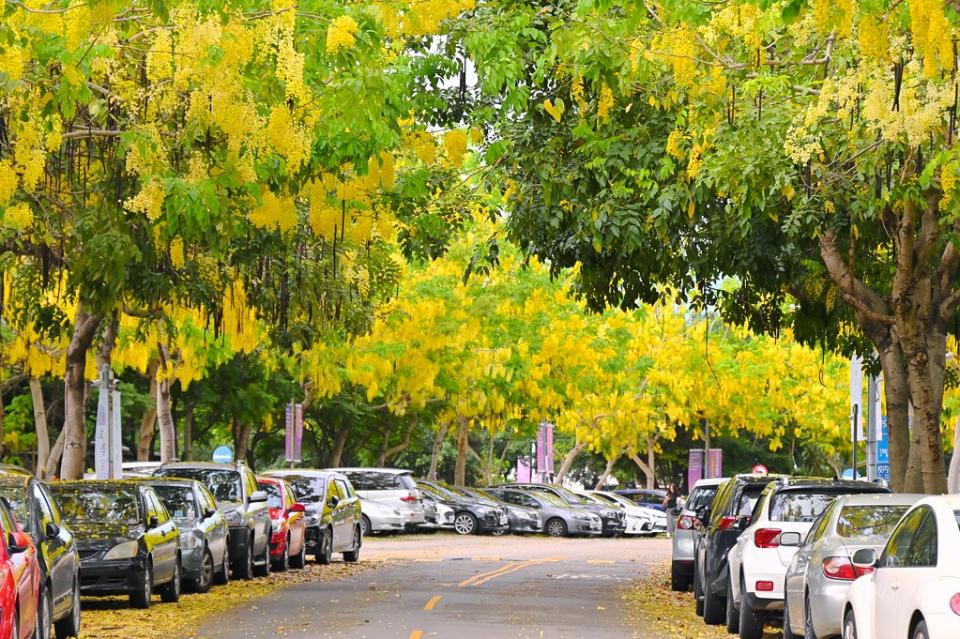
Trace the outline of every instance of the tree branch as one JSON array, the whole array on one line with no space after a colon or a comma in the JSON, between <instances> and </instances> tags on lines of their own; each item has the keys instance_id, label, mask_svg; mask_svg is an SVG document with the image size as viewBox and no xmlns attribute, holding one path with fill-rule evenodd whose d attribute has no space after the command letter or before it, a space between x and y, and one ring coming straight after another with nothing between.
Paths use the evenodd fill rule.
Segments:
<instances>
[{"instance_id":1,"label":"tree branch","mask_svg":"<svg viewBox=\"0 0 960 639\"><path fill-rule=\"evenodd\" d=\"M892 326L896 321L887 305L880 295L855 276L841 254L836 244L836 236L831 230L821 235L819 241L821 257L834 284L840 289L845 301L871 320Z\"/></svg>"}]
</instances>

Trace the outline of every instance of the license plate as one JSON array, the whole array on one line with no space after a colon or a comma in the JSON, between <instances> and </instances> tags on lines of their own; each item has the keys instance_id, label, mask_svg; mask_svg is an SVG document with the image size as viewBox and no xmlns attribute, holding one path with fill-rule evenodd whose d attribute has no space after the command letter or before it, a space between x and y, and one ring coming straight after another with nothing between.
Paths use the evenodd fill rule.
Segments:
<instances>
[{"instance_id":1,"label":"license plate","mask_svg":"<svg viewBox=\"0 0 960 639\"><path fill-rule=\"evenodd\" d=\"M500 525L507 525L508 521L508 518L505 516L501 516L500 521Z\"/></svg>"},{"instance_id":2,"label":"license plate","mask_svg":"<svg viewBox=\"0 0 960 639\"><path fill-rule=\"evenodd\" d=\"M591 522L591 529L592 529L596 530L601 529L602 525L600 522L593 521L595 522Z\"/></svg>"}]
</instances>

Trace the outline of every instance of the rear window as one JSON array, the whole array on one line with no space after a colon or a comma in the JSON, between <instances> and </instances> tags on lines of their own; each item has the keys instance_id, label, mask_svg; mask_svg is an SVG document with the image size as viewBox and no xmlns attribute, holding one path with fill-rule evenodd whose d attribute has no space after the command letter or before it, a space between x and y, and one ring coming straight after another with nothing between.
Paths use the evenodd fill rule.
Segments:
<instances>
[{"instance_id":1,"label":"rear window","mask_svg":"<svg viewBox=\"0 0 960 639\"><path fill-rule=\"evenodd\" d=\"M418 488L410 474L401 474L370 471L352 471L344 473L349 479L355 489L360 491L393 490L412 490Z\"/></svg>"},{"instance_id":2,"label":"rear window","mask_svg":"<svg viewBox=\"0 0 960 639\"><path fill-rule=\"evenodd\" d=\"M788 522L813 522L839 494L835 492L791 491L783 491L773 495L770 507L770 520Z\"/></svg>"},{"instance_id":3,"label":"rear window","mask_svg":"<svg viewBox=\"0 0 960 639\"><path fill-rule=\"evenodd\" d=\"M708 487L700 487L693 490L686 503L685 508L693 511L697 511L710 505L717 491L718 486L712 486Z\"/></svg>"},{"instance_id":4,"label":"rear window","mask_svg":"<svg viewBox=\"0 0 960 639\"><path fill-rule=\"evenodd\" d=\"M843 508L838 519L836 529L838 535L847 538L882 537L887 538L908 508L908 506L848 506Z\"/></svg>"},{"instance_id":5,"label":"rear window","mask_svg":"<svg viewBox=\"0 0 960 639\"><path fill-rule=\"evenodd\" d=\"M759 484L754 485L748 485L744 487L739 498L738 506L734 514L736 516L748 516L752 515L755 505L766 486Z\"/></svg>"}]
</instances>

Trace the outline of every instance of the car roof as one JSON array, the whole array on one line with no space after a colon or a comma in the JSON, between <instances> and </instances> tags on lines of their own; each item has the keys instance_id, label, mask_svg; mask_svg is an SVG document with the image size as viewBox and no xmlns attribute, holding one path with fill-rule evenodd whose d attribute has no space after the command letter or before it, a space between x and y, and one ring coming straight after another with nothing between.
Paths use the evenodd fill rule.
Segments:
<instances>
[{"instance_id":1,"label":"car roof","mask_svg":"<svg viewBox=\"0 0 960 639\"><path fill-rule=\"evenodd\" d=\"M890 505L895 506L899 505L906 506L910 506L927 496L923 494L869 493L854 494L842 495L837 498L842 501L843 506L873 506Z\"/></svg>"},{"instance_id":2,"label":"car roof","mask_svg":"<svg viewBox=\"0 0 960 639\"><path fill-rule=\"evenodd\" d=\"M27 475L16 473L0 473L0 486L7 487L21 487L26 488L34 478L32 475L27 474Z\"/></svg>"},{"instance_id":3,"label":"car roof","mask_svg":"<svg viewBox=\"0 0 960 639\"><path fill-rule=\"evenodd\" d=\"M234 464L230 464L214 462L199 461L197 462L169 462L164 464L157 468L157 470L176 469L199 469L222 470L231 470L235 471L239 470L238 466Z\"/></svg>"},{"instance_id":4,"label":"car roof","mask_svg":"<svg viewBox=\"0 0 960 639\"><path fill-rule=\"evenodd\" d=\"M344 467L342 468L324 469L328 472L337 472L341 473L348 472L373 472L393 474L413 474L411 470L392 468L378 468L356 467Z\"/></svg>"},{"instance_id":5,"label":"car roof","mask_svg":"<svg viewBox=\"0 0 960 639\"><path fill-rule=\"evenodd\" d=\"M326 478L335 475L342 474L337 471L331 470L309 469L274 469L258 474L258 478L262 477L271 478L306 477Z\"/></svg>"},{"instance_id":6,"label":"car roof","mask_svg":"<svg viewBox=\"0 0 960 639\"><path fill-rule=\"evenodd\" d=\"M132 477L126 478L133 482L146 483L150 485L175 486L193 487L194 485L200 483L195 480L186 478L170 477L150 476L148 477Z\"/></svg>"},{"instance_id":7,"label":"car roof","mask_svg":"<svg viewBox=\"0 0 960 639\"><path fill-rule=\"evenodd\" d=\"M13 464L2 463L4 464L0 464L0 475L12 475L33 477L32 473L23 467Z\"/></svg>"},{"instance_id":8,"label":"car roof","mask_svg":"<svg viewBox=\"0 0 960 639\"><path fill-rule=\"evenodd\" d=\"M693 486L693 488L716 487L720 486L727 478L705 478L696 481Z\"/></svg>"},{"instance_id":9,"label":"car roof","mask_svg":"<svg viewBox=\"0 0 960 639\"><path fill-rule=\"evenodd\" d=\"M149 487L144 478L139 478L135 479L103 480L69 480L56 482L50 485L50 488L55 490L59 488L68 487L89 487L93 488L100 487L129 487L140 486Z\"/></svg>"},{"instance_id":10,"label":"car roof","mask_svg":"<svg viewBox=\"0 0 960 639\"><path fill-rule=\"evenodd\" d=\"M953 493L955 494L937 495L934 496L926 495L922 501L924 503L940 503L955 511L960 510L960 493Z\"/></svg>"},{"instance_id":11,"label":"car roof","mask_svg":"<svg viewBox=\"0 0 960 639\"><path fill-rule=\"evenodd\" d=\"M818 477L785 477L774 479L771 483L775 485L775 491L780 492L798 490L824 488L837 491L850 490L858 490L863 492L882 493L890 493L889 489L871 482L855 480L840 480Z\"/></svg>"}]
</instances>

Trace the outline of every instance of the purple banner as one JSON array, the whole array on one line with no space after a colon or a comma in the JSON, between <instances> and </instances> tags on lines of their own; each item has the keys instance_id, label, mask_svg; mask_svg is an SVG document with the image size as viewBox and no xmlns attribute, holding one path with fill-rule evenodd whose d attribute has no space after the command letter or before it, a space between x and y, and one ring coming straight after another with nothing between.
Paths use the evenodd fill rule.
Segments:
<instances>
[{"instance_id":1,"label":"purple banner","mask_svg":"<svg viewBox=\"0 0 960 639\"><path fill-rule=\"evenodd\" d=\"M520 483L528 483L532 481L532 475L531 460L526 457L517 458L516 477L516 481Z\"/></svg>"},{"instance_id":2,"label":"purple banner","mask_svg":"<svg viewBox=\"0 0 960 639\"><path fill-rule=\"evenodd\" d=\"M693 487L696 482L703 478L704 462L704 451L701 449L690 449L688 453L688 491Z\"/></svg>"},{"instance_id":3,"label":"purple banner","mask_svg":"<svg viewBox=\"0 0 960 639\"><path fill-rule=\"evenodd\" d=\"M723 453L722 449L712 448L708 451L707 460L707 473L706 477L711 478L718 478L723 477Z\"/></svg>"},{"instance_id":4,"label":"purple banner","mask_svg":"<svg viewBox=\"0 0 960 639\"><path fill-rule=\"evenodd\" d=\"M285 460L289 462L293 461L294 447L294 408L292 403L286 405L285 414Z\"/></svg>"},{"instance_id":5,"label":"purple banner","mask_svg":"<svg viewBox=\"0 0 960 639\"><path fill-rule=\"evenodd\" d=\"M302 451L303 429L304 425L303 418L303 404L297 403L294 407L294 416L293 453L293 461L298 462L302 462Z\"/></svg>"}]
</instances>

